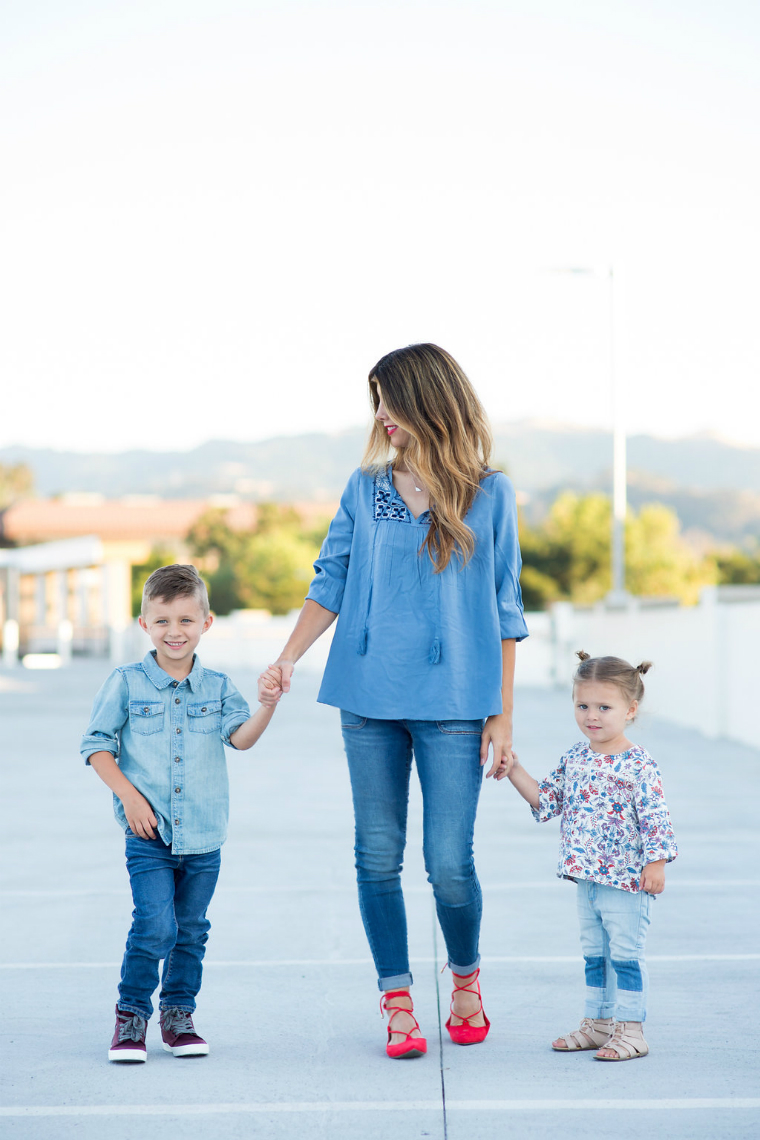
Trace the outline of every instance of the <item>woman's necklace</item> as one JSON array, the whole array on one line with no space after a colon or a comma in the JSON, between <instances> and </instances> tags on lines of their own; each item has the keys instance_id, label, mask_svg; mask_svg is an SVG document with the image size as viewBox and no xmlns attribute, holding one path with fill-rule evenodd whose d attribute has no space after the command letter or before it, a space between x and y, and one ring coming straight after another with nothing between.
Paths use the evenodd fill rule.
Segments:
<instances>
[{"instance_id":1,"label":"woman's necklace","mask_svg":"<svg viewBox=\"0 0 760 1140\"><path fill-rule=\"evenodd\" d=\"M417 486L418 481L411 469L406 465L402 468L398 468L397 470L402 471L410 475L415 491L420 493L425 491L424 486Z\"/></svg>"},{"instance_id":2,"label":"woman's necklace","mask_svg":"<svg viewBox=\"0 0 760 1140\"><path fill-rule=\"evenodd\" d=\"M410 475L411 476L415 491L420 492L424 492L425 488L417 485L418 481L413 472L407 467L407 470Z\"/></svg>"}]
</instances>

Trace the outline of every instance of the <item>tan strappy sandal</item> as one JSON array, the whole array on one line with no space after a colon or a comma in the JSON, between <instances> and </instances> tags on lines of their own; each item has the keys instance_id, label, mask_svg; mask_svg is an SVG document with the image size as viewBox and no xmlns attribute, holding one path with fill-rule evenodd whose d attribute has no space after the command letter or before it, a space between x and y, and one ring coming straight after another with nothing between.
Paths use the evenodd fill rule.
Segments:
<instances>
[{"instance_id":1,"label":"tan strappy sandal","mask_svg":"<svg viewBox=\"0 0 760 1140\"><path fill-rule=\"evenodd\" d=\"M615 1022L613 1035L600 1047L611 1049L618 1054L614 1057L606 1057L596 1053L594 1058L602 1061L622 1061L646 1056L650 1050L643 1036L643 1026L641 1022Z\"/></svg>"},{"instance_id":2,"label":"tan strappy sandal","mask_svg":"<svg viewBox=\"0 0 760 1140\"><path fill-rule=\"evenodd\" d=\"M606 1045L613 1033L615 1024L612 1018L599 1019L583 1018L579 1029L563 1035L556 1039L565 1041L565 1046L551 1045L555 1051L576 1051L597 1049Z\"/></svg>"}]
</instances>

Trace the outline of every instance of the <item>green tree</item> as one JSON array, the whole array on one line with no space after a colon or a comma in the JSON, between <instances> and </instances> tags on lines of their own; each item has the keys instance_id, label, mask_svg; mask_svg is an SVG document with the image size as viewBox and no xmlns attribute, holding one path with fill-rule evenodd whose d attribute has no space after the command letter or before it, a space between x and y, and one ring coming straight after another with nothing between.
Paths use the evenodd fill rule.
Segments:
<instances>
[{"instance_id":1,"label":"green tree","mask_svg":"<svg viewBox=\"0 0 760 1140\"><path fill-rule=\"evenodd\" d=\"M738 548L730 550L720 550L714 556L718 582L722 584L760 584L760 551L749 552Z\"/></svg>"},{"instance_id":2,"label":"green tree","mask_svg":"<svg viewBox=\"0 0 760 1140\"><path fill-rule=\"evenodd\" d=\"M252 532L234 531L227 524L224 512L220 510L209 511L198 520L188 535L188 542L194 555L206 559L212 607L215 613L225 614L239 608L264 608L275 614L284 614L300 606L313 573L312 566L327 528L326 521L304 530L300 517L292 507L266 503L258 505L256 526Z\"/></svg>"},{"instance_id":3,"label":"green tree","mask_svg":"<svg viewBox=\"0 0 760 1140\"><path fill-rule=\"evenodd\" d=\"M521 525L521 541L524 567L521 579L526 607L543 607L555 600L570 600L577 604L591 604L602 599L611 588L611 503L606 496L599 494L579 495L567 491L558 497L542 524L534 528ZM641 507L640 513L629 512L626 523L626 586L632 594L648 596L675 596L688 603L696 602L701 587L716 580L713 559L698 556L681 537L678 519L673 510L658 504Z\"/></svg>"},{"instance_id":4,"label":"green tree","mask_svg":"<svg viewBox=\"0 0 760 1140\"><path fill-rule=\"evenodd\" d=\"M313 575L312 565L319 551L314 544L295 535L286 529L254 533L246 545L243 558L236 568L237 589L245 607L266 609L275 614L285 614L301 605Z\"/></svg>"},{"instance_id":5,"label":"green tree","mask_svg":"<svg viewBox=\"0 0 760 1140\"><path fill-rule=\"evenodd\" d=\"M602 495L597 494L580 497L570 491L559 496L541 525L533 528L521 524L520 537L523 559L521 582L526 608L543 608L554 600L570 599L579 603L591 603L604 596L610 587L610 556L609 549L610 515L609 501Z\"/></svg>"},{"instance_id":6,"label":"green tree","mask_svg":"<svg viewBox=\"0 0 760 1140\"><path fill-rule=\"evenodd\" d=\"M701 587L716 582L715 566L712 559L700 556L680 537L680 524L674 511L660 504L643 505L638 514L631 513L626 524L626 583L631 593L646 596L673 596L688 604L696 604Z\"/></svg>"},{"instance_id":7,"label":"green tree","mask_svg":"<svg viewBox=\"0 0 760 1140\"><path fill-rule=\"evenodd\" d=\"M21 463L13 465L0 464L0 509L7 507L19 499L30 496L33 492L34 482L33 473L27 465Z\"/></svg>"},{"instance_id":8,"label":"green tree","mask_svg":"<svg viewBox=\"0 0 760 1140\"><path fill-rule=\"evenodd\" d=\"M580 604L594 603L611 589L610 535L611 525L610 503L606 496L599 494L581 496L571 493L563 493L555 502L550 510L545 529L554 554L554 562L564 594Z\"/></svg>"}]
</instances>

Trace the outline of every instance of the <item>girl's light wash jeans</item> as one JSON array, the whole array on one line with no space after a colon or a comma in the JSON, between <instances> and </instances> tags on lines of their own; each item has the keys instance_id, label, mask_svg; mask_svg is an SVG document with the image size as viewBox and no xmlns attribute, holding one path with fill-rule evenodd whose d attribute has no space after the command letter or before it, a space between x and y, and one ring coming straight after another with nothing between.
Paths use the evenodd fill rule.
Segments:
<instances>
[{"instance_id":1,"label":"girl's light wash jeans","mask_svg":"<svg viewBox=\"0 0 760 1140\"><path fill-rule=\"evenodd\" d=\"M584 1016L592 1018L612 1018L617 1021L645 1021L648 987L648 976L643 953L654 896L643 892L633 893L595 882L579 880L577 900L582 950L585 961L586 997Z\"/></svg>"},{"instance_id":2,"label":"girl's light wash jeans","mask_svg":"<svg viewBox=\"0 0 760 1140\"><path fill-rule=\"evenodd\" d=\"M462 976L472 973L479 965L478 949L482 899L473 859L473 832L483 772L479 757L483 720L447 721L384 720L362 717L342 710L341 723L352 788L356 827L355 851L360 910L378 976L380 991L409 986L413 980L409 968L406 915L400 877L405 846L410 774L414 755L423 797L424 858L452 971Z\"/></svg>"}]
</instances>

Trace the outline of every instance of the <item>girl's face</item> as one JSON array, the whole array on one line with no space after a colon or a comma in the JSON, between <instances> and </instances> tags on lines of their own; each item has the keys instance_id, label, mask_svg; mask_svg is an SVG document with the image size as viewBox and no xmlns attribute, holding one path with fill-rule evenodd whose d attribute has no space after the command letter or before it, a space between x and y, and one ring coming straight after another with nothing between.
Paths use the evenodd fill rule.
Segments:
<instances>
[{"instance_id":1,"label":"girl's face","mask_svg":"<svg viewBox=\"0 0 760 1140\"><path fill-rule=\"evenodd\" d=\"M625 729L635 715L638 705L637 701L629 702L622 689L614 683L593 681L578 681L575 685L573 697L576 722L589 741L593 750L607 754L614 754L625 749L629 745L625 737Z\"/></svg>"},{"instance_id":2,"label":"girl's face","mask_svg":"<svg viewBox=\"0 0 760 1140\"><path fill-rule=\"evenodd\" d=\"M375 417L384 427L391 443L396 448L405 448L411 440L411 436L409 432L395 424L388 413L384 405L380 385L375 383L379 402Z\"/></svg>"}]
</instances>

